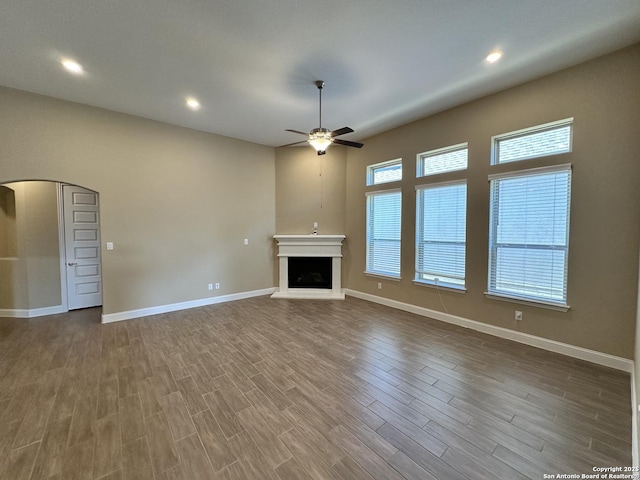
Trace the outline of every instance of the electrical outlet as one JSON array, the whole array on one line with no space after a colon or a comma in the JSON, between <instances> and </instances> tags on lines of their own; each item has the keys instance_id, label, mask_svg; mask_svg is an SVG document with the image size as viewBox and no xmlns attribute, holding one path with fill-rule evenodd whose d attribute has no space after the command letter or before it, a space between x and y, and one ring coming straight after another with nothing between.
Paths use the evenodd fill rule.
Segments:
<instances>
[{"instance_id":1,"label":"electrical outlet","mask_svg":"<svg viewBox=\"0 0 640 480\"><path fill-rule=\"evenodd\" d=\"M220 289L220 283L216 283L215 286L216 291L218 289Z\"/></svg>"},{"instance_id":2,"label":"electrical outlet","mask_svg":"<svg viewBox=\"0 0 640 480\"><path fill-rule=\"evenodd\" d=\"M248 245L249 245L249 239L247 238L245 238L243 242L245 246Z\"/></svg>"},{"instance_id":3,"label":"electrical outlet","mask_svg":"<svg viewBox=\"0 0 640 480\"><path fill-rule=\"evenodd\" d=\"M209 283L211 284L208 284L208 290L213 290L213 284Z\"/></svg>"},{"instance_id":4,"label":"electrical outlet","mask_svg":"<svg viewBox=\"0 0 640 480\"><path fill-rule=\"evenodd\" d=\"M382 283L380 282L378 282L377 287L378 289L382 289Z\"/></svg>"},{"instance_id":5,"label":"electrical outlet","mask_svg":"<svg viewBox=\"0 0 640 480\"><path fill-rule=\"evenodd\" d=\"M516 321L522 321L523 319L523 315L522 311L515 311L515 315L514 317Z\"/></svg>"}]
</instances>

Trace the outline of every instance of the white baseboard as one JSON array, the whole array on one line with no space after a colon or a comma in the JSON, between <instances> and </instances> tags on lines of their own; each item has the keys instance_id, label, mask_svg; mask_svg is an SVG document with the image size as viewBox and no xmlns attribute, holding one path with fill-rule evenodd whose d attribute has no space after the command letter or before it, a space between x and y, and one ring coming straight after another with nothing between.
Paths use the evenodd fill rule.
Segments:
<instances>
[{"instance_id":1,"label":"white baseboard","mask_svg":"<svg viewBox=\"0 0 640 480\"><path fill-rule=\"evenodd\" d=\"M29 318L28 314L29 310L27 309L0 309L0 317L13 318Z\"/></svg>"},{"instance_id":2,"label":"white baseboard","mask_svg":"<svg viewBox=\"0 0 640 480\"><path fill-rule=\"evenodd\" d=\"M32 318L49 315L64 313L68 310L61 305L56 306L45 307L34 309L0 309L0 317L17 318Z\"/></svg>"},{"instance_id":3,"label":"white baseboard","mask_svg":"<svg viewBox=\"0 0 640 480\"><path fill-rule=\"evenodd\" d=\"M147 316L194 308L260 296L269 295L275 292L277 289L272 287L264 289L238 293L178 303L164 305L102 315L101 323L103 324L122 321Z\"/></svg>"},{"instance_id":4,"label":"white baseboard","mask_svg":"<svg viewBox=\"0 0 640 480\"><path fill-rule=\"evenodd\" d=\"M632 360L544 338L492 325L426 308L413 305L345 288L345 294L351 296L423 316L438 320L520 343L540 348L549 351L565 355L629 373L633 372L635 364Z\"/></svg>"}]
</instances>

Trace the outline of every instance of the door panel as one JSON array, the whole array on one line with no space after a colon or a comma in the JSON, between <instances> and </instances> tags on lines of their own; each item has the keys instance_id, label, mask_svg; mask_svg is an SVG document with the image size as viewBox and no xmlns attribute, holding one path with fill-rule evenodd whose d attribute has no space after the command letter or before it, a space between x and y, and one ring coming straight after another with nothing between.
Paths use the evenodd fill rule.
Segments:
<instances>
[{"instance_id":1,"label":"door panel","mask_svg":"<svg viewBox=\"0 0 640 480\"><path fill-rule=\"evenodd\" d=\"M100 254L99 213L98 194L80 187L64 185L63 190L67 279L67 286L68 306L69 310L98 306L102 304L101 261Z\"/></svg>"}]
</instances>

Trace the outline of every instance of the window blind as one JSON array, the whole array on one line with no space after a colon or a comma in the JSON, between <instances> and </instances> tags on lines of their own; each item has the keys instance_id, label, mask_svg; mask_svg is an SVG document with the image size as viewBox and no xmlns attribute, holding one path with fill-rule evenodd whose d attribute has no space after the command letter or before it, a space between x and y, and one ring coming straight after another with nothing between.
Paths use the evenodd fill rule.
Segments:
<instances>
[{"instance_id":1,"label":"window blind","mask_svg":"<svg viewBox=\"0 0 640 480\"><path fill-rule=\"evenodd\" d=\"M396 159L369 166L367 168L367 185L374 185L402 180L402 159Z\"/></svg>"},{"instance_id":2,"label":"window blind","mask_svg":"<svg viewBox=\"0 0 640 480\"><path fill-rule=\"evenodd\" d=\"M464 287L465 283L466 235L466 214L467 192L466 182L454 182L456 183L439 184L417 187L416 214L416 280L436 284L455 287Z\"/></svg>"},{"instance_id":3,"label":"window blind","mask_svg":"<svg viewBox=\"0 0 640 480\"><path fill-rule=\"evenodd\" d=\"M401 225L401 190L392 190L380 192L367 192L367 214L366 269L367 273L378 274L399 277L400 273Z\"/></svg>"},{"instance_id":4,"label":"window blind","mask_svg":"<svg viewBox=\"0 0 640 480\"><path fill-rule=\"evenodd\" d=\"M491 180L490 220L489 293L519 297L531 300L567 305L567 278L571 172L570 165L562 165L557 167L493 176Z\"/></svg>"},{"instance_id":5,"label":"window blind","mask_svg":"<svg viewBox=\"0 0 640 480\"><path fill-rule=\"evenodd\" d=\"M566 153L571 151L573 119L568 119L498 136L493 138L493 164L513 162L545 156Z\"/></svg>"},{"instance_id":6,"label":"window blind","mask_svg":"<svg viewBox=\"0 0 640 480\"><path fill-rule=\"evenodd\" d=\"M467 143L457 145L427 152L418 155L418 161L417 176L419 177L432 175L459 170L463 170L467 168L468 160L468 152Z\"/></svg>"}]
</instances>

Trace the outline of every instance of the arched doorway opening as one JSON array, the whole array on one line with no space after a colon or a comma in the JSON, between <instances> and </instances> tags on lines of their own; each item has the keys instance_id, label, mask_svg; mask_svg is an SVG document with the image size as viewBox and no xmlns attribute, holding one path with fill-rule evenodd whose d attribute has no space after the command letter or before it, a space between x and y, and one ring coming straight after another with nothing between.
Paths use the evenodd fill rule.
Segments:
<instances>
[{"instance_id":1,"label":"arched doorway opening","mask_svg":"<svg viewBox=\"0 0 640 480\"><path fill-rule=\"evenodd\" d=\"M44 180L27 180L3 183L0 187L0 316L9 317L28 318L61 313L76 309L102 305L102 275L100 245L99 196L98 192L66 183Z\"/></svg>"}]
</instances>

